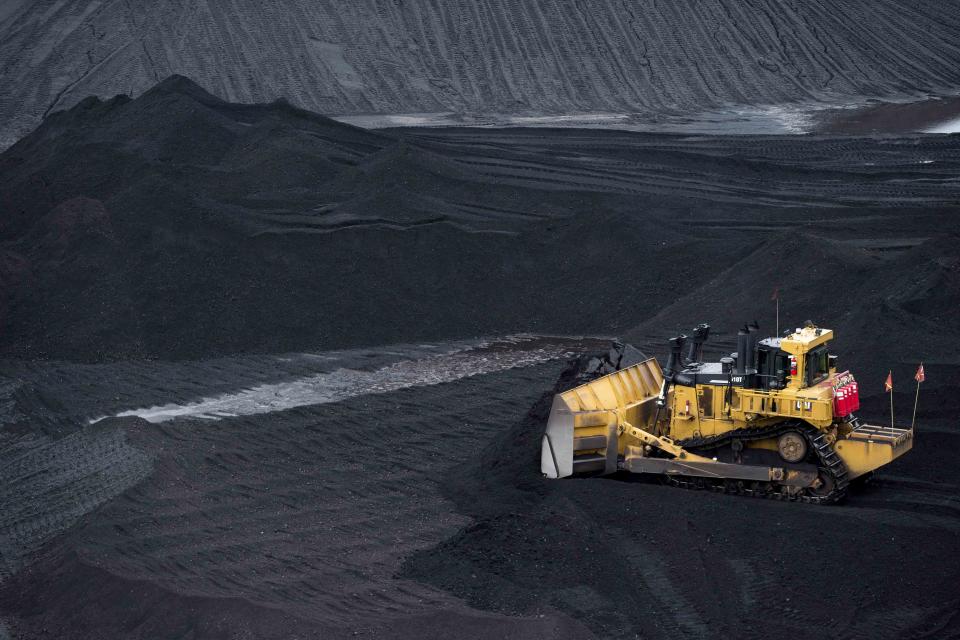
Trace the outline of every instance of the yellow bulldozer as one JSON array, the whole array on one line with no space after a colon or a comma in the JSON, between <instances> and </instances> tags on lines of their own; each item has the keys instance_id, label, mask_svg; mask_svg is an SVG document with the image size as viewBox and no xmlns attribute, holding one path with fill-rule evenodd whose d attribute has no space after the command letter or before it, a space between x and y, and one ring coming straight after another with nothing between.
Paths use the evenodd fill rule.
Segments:
<instances>
[{"instance_id":1,"label":"yellow bulldozer","mask_svg":"<svg viewBox=\"0 0 960 640\"><path fill-rule=\"evenodd\" d=\"M556 395L541 446L541 470L547 478L561 478L577 474L613 474L619 472L658 474L677 486L828 505L843 499L852 480L865 477L913 448L913 429L862 424L854 412L859 408L859 384L848 371L837 372L837 358L828 351L833 332L810 323L780 337L759 339L759 328L755 322L737 332L737 351L715 362L703 362L703 350L711 329L706 323L697 327L690 338L683 335L670 339L670 357L664 371L653 357Z\"/></svg>"}]
</instances>

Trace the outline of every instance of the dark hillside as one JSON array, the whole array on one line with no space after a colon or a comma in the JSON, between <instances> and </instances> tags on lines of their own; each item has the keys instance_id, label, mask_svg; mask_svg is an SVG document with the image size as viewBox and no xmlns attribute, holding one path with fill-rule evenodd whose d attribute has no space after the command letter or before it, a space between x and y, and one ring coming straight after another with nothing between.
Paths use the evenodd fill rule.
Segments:
<instances>
[{"instance_id":1,"label":"dark hillside","mask_svg":"<svg viewBox=\"0 0 960 640\"><path fill-rule=\"evenodd\" d=\"M678 0L655 2L542 0L536 3L489 0L446 0L431 2L304 0L270 3L253 0L225 0L217 3L163 2L32 1L9 0L0 11L0 72L6 87L0 98L0 149L33 129L45 115L73 106L87 96L139 95L170 74L184 74L216 95L234 102L268 102L284 96L299 107L328 114L449 114L464 121L559 114L633 114L650 119L690 115L712 109L767 110L775 117L786 104L840 105L954 92L960 80L960 15L950 0Z\"/></svg>"},{"instance_id":2,"label":"dark hillside","mask_svg":"<svg viewBox=\"0 0 960 640\"><path fill-rule=\"evenodd\" d=\"M41 127L0 156L0 352L21 356L91 360L137 357L191 358L244 351L298 350L519 332L616 334L647 320L642 333L657 334L660 326L711 318L720 323L767 309L768 278L782 279L795 313L814 315L824 324L844 322L850 306L817 303L838 268L853 287L910 275L920 263L927 293L914 296L906 279L897 291L899 309L918 315L926 294L941 314L951 305L957 193L958 137L939 136L886 139L767 137L716 138L554 130L435 130L373 133L286 105L233 105L217 99L182 77L172 77L136 99L90 100L50 117ZM660 310L704 287L687 315Z\"/></svg>"}]
</instances>

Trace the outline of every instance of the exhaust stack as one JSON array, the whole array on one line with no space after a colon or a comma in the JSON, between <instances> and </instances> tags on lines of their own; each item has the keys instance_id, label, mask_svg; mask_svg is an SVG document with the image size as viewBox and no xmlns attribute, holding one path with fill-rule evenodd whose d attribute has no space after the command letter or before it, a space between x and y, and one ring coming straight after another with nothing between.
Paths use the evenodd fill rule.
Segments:
<instances>
[{"instance_id":1,"label":"exhaust stack","mask_svg":"<svg viewBox=\"0 0 960 640\"><path fill-rule=\"evenodd\" d=\"M757 347L759 340L759 325L755 320L747 326L749 336L748 349L748 358L744 369L756 371L756 363L757 359L756 354Z\"/></svg>"},{"instance_id":2,"label":"exhaust stack","mask_svg":"<svg viewBox=\"0 0 960 640\"><path fill-rule=\"evenodd\" d=\"M750 340L749 329L745 326L738 331L737 338L737 351L736 372L742 375L746 375L749 360Z\"/></svg>"}]
</instances>

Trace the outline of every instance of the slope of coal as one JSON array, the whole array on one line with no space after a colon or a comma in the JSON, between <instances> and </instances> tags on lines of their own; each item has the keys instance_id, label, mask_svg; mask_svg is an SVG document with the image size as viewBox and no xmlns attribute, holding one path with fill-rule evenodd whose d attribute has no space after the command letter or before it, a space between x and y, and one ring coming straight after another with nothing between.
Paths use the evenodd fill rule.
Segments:
<instances>
[{"instance_id":1,"label":"slope of coal","mask_svg":"<svg viewBox=\"0 0 960 640\"><path fill-rule=\"evenodd\" d=\"M173 78L136 100L89 101L54 117L2 156L3 259L4 341L18 353L95 359L116 354L184 356L254 348L283 350L309 345L372 344L437 335L465 335L522 329L521 318L546 318L550 302L535 299L531 277L550 249L526 246L515 237L525 226L573 213L567 196L479 182L447 160L398 140L349 127L281 104L251 107L224 104L182 78ZM518 296L492 295L508 279L529 302L519 307ZM440 287L458 281L461 295L450 297ZM594 234L603 239L615 233L608 225Z\"/></svg>"},{"instance_id":2,"label":"slope of coal","mask_svg":"<svg viewBox=\"0 0 960 640\"><path fill-rule=\"evenodd\" d=\"M777 234L800 227L873 253L902 251L922 241L957 231L957 136L919 136L896 138L699 137L557 130L437 130L371 133L284 104L238 105L222 102L183 77L172 77L136 99L87 100L69 111L58 113L0 157L0 351L18 356L94 360L134 357L192 358L244 351L273 352L515 333L615 334L646 320L680 292L694 291ZM950 241L928 246L949 255Z\"/></svg>"},{"instance_id":3,"label":"slope of coal","mask_svg":"<svg viewBox=\"0 0 960 640\"><path fill-rule=\"evenodd\" d=\"M583 6L555 0L535 3L464 0L410 4L381 0L266 3L244 0L215 3L102 3L95 0L21 2L10 0L0 12L0 76L6 89L0 96L0 149L27 133L47 114L75 105L88 95L140 94L171 73L185 74L220 97L239 102L271 101L282 96L309 110L340 114L452 112L465 118L503 114L643 113L657 115L688 114L718 107L767 106L799 101L838 104L954 90L960 80L960 49L955 37L960 25L954 3L925 0L828 1L752 0L690 0L650 3L613 1Z\"/></svg>"}]
</instances>

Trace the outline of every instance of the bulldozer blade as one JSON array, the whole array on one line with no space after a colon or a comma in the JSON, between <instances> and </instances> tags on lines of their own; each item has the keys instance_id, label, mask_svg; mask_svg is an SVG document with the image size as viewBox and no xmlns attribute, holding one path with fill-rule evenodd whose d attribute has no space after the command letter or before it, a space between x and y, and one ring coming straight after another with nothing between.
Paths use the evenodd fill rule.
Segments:
<instances>
[{"instance_id":1,"label":"bulldozer blade","mask_svg":"<svg viewBox=\"0 0 960 640\"><path fill-rule=\"evenodd\" d=\"M653 358L599 378L555 396L541 447L541 471L546 478L563 478L577 473L592 472L607 474L616 473L620 448L618 440L618 427L624 419L641 428L650 426L656 414L655 402L660 393L663 377L658 362Z\"/></svg>"}]
</instances>

